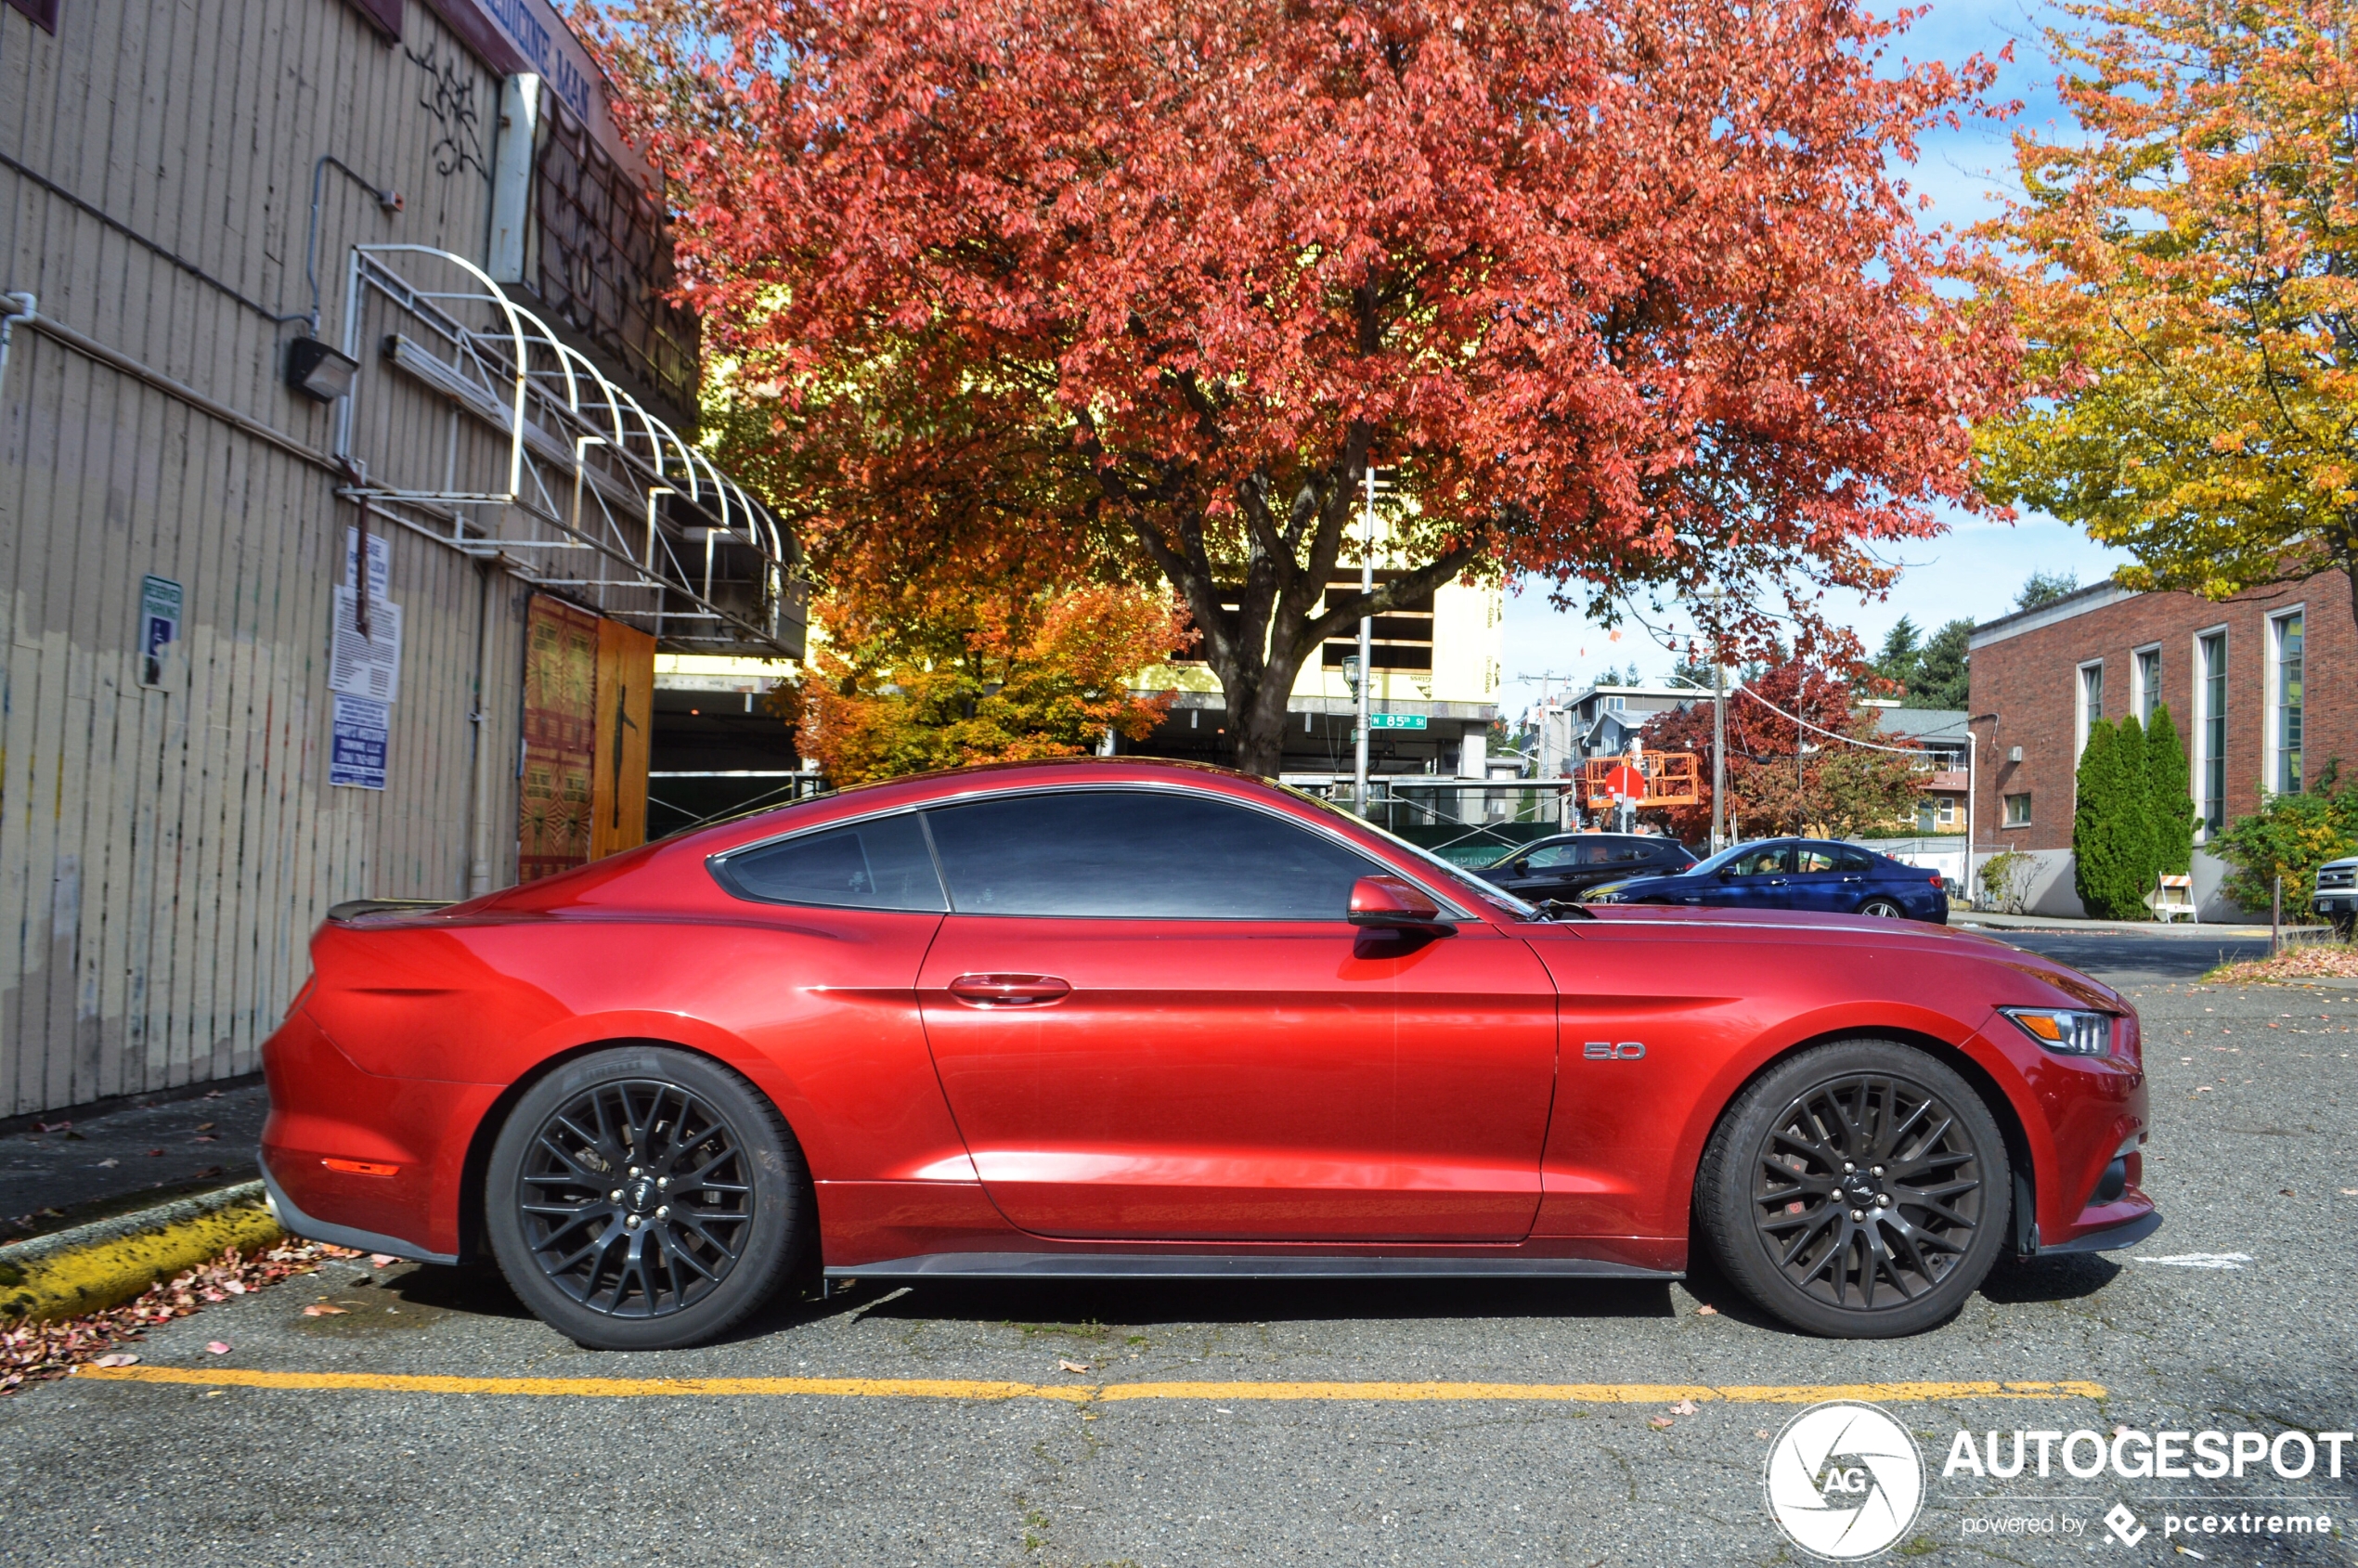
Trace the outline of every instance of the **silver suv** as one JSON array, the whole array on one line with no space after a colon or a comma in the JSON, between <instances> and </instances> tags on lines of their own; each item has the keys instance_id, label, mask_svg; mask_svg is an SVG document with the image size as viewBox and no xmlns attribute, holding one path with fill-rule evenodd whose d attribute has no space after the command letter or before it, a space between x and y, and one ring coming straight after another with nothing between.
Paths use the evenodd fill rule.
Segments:
<instances>
[{"instance_id":1,"label":"silver suv","mask_svg":"<svg viewBox=\"0 0 2358 1568\"><path fill-rule=\"evenodd\" d=\"M2317 873L2313 896L2314 910L2332 923L2339 936L2345 940L2352 940L2354 925L2358 925L2358 855L2327 862Z\"/></svg>"}]
</instances>

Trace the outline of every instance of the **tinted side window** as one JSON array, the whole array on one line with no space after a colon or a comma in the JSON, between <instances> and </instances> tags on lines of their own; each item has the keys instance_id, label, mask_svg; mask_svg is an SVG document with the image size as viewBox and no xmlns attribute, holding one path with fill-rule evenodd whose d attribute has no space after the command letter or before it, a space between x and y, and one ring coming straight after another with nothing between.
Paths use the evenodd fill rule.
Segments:
<instances>
[{"instance_id":1,"label":"tinted side window","mask_svg":"<svg viewBox=\"0 0 2358 1568\"><path fill-rule=\"evenodd\" d=\"M1876 857L1865 851L1853 848L1844 848L1837 851L1837 870L1846 874L1875 872L1880 869Z\"/></svg>"},{"instance_id":2,"label":"tinted side window","mask_svg":"<svg viewBox=\"0 0 2358 1568\"><path fill-rule=\"evenodd\" d=\"M1790 867L1789 846L1774 845L1747 852L1735 860L1727 868L1732 875L1742 876L1779 875L1786 872Z\"/></svg>"},{"instance_id":3,"label":"tinted side window","mask_svg":"<svg viewBox=\"0 0 2358 1568\"><path fill-rule=\"evenodd\" d=\"M717 871L724 884L740 896L759 901L827 906L938 912L947 908L921 825L913 813L903 813L801 836L732 854L719 862Z\"/></svg>"},{"instance_id":4,"label":"tinted side window","mask_svg":"<svg viewBox=\"0 0 2358 1568\"><path fill-rule=\"evenodd\" d=\"M1826 873L1835 870L1839 856L1831 846L1811 844L1796 846L1796 871L1805 874Z\"/></svg>"},{"instance_id":5,"label":"tinted side window","mask_svg":"<svg viewBox=\"0 0 2358 1568\"><path fill-rule=\"evenodd\" d=\"M1578 852L1578 846L1561 844L1546 847L1533 851L1528 857L1529 865L1535 869L1560 867L1574 864Z\"/></svg>"},{"instance_id":6,"label":"tinted side window","mask_svg":"<svg viewBox=\"0 0 2358 1568\"><path fill-rule=\"evenodd\" d=\"M1344 920L1353 882L1385 869L1341 847L1274 817L1226 803L1165 791L1075 791L1010 797L936 809L927 814L955 912L965 914L1185 919Z\"/></svg>"}]
</instances>

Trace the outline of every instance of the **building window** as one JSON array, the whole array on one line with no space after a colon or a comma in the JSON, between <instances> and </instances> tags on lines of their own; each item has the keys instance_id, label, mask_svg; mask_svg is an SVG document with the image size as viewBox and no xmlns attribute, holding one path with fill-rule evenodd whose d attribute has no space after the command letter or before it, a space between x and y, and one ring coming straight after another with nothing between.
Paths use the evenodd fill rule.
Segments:
<instances>
[{"instance_id":1,"label":"building window","mask_svg":"<svg viewBox=\"0 0 2358 1568\"><path fill-rule=\"evenodd\" d=\"M2030 825L2031 796L2028 793L2007 795L2003 798L2003 826L2011 828Z\"/></svg>"},{"instance_id":2,"label":"building window","mask_svg":"<svg viewBox=\"0 0 2358 1568\"><path fill-rule=\"evenodd\" d=\"M2302 757L2303 719L2303 614L2298 611L2276 616L2270 622L2274 654L2272 676L2274 701L2273 718L2274 761L2272 787L2278 794L2300 794L2303 786Z\"/></svg>"},{"instance_id":3,"label":"building window","mask_svg":"<svg viewBox=\"0 0 2358 1568\"><path fill-rule=\"evenodd\" d=\"M2104 667L2102 660L2080 666L2075 759L2084 750L2091 727L2104 717Z\"/></svg>"},{"instance_id":4,"label":"building window","mask_svg":"<svg viewBox=\"0 0 2358 1568\"><path fill-rule=\"evenodd\" d=\"M2157 648L2140 650L2135 655L2137 677L2138 716L2142 724L2150 725L2155 712L2161 703L2161 651Z\"/></svg>"},{"instance_id":5,"label":"building window","mask_svg":"<svg viewBox=\"0 0 2358 1568\"><path fill-rule=\"evenodd\" d=\"M1610 710L1618 711L1626 710L1626 699L1623 696L1616 695L1606 698L1607 706Z\"/></svg>"},{"instance_id":6,"label":"building window","mask_svg":"<svg viewBox=\"0 0 2358 1568\"><path fill-rule=\"evenodd\" d=\"M2224 631L2204 634L2199 642L2203 687L2201 742L2202 762L2200 776L2202 821L2210 834L2223 831L2226 765L2227 644Z\"/></svg>"}]
</instances>

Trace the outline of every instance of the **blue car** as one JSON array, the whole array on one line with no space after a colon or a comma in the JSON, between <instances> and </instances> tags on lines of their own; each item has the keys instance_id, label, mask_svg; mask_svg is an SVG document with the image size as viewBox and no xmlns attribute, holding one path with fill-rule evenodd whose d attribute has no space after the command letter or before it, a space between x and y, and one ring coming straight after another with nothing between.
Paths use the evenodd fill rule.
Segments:
<instances>
[{"instance_id":1,"label":"blue car","mask_svg":"<svg viewBox=\"0 0 2358 1568\"><path fill-rule=\"evenodd\" d=\"M1593 903L1654 903L1794 910L1947 923L1949 901L1942 876L1847 843L1782 838L1742 843L1673 875L1625 879L1593 888L1582 901Z\"/></svg>"}]
</instances>

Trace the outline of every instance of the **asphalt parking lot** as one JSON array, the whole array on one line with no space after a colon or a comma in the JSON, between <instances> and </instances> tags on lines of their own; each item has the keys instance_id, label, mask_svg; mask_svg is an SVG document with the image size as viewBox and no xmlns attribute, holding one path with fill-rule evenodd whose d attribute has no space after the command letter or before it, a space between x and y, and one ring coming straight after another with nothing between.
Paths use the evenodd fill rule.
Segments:
<instances>
[{"instance_id":1,"label":"asphalt parking lot","mask_svg":"<svg viewBox=\"0 0 2358 1568\"><path fill-rule=\"evenodd\" d=\"M1943 1476L1956 1432L2170 1430L2316 1433L2358 1426L2352 1247L2358 1226L2358 989L2196 990L2216 953L2183 938L2014 935L2128 984L2145 1018L2157 1122L2145 1178L2169 1224L2131 1254L2045 1261L2002 1273L1951 1325L1906 1342L1826 1343L1773 1327L1718 1284L874 1288L776 1308L728 1344L636 1357L582 1351L525 1316L495 1277L457 1270L347 1263L208 1310L149 1335L124 1381L76 1377L0 1401L0 1548L22 1563L479 1562L769 1564L1700 1563L1801 1562L1766 1515L1761 1473L1772 1434L1827 1385L1861 1385L1914 1433L1929 1466L1924 1510L1895 1556L1926 1562L2351 1562L2358 1454L2289 1482L2259 1466L2237 1482ZM2329 1536L2164 1535L2165 1518L2265 1512L2329 1516ZM732 1391L683 1387L676 1379L774 1380ZM2133 1514L2129 1547L2102 1520L2117 1503Z\"/></svg>"}]
</instances>

